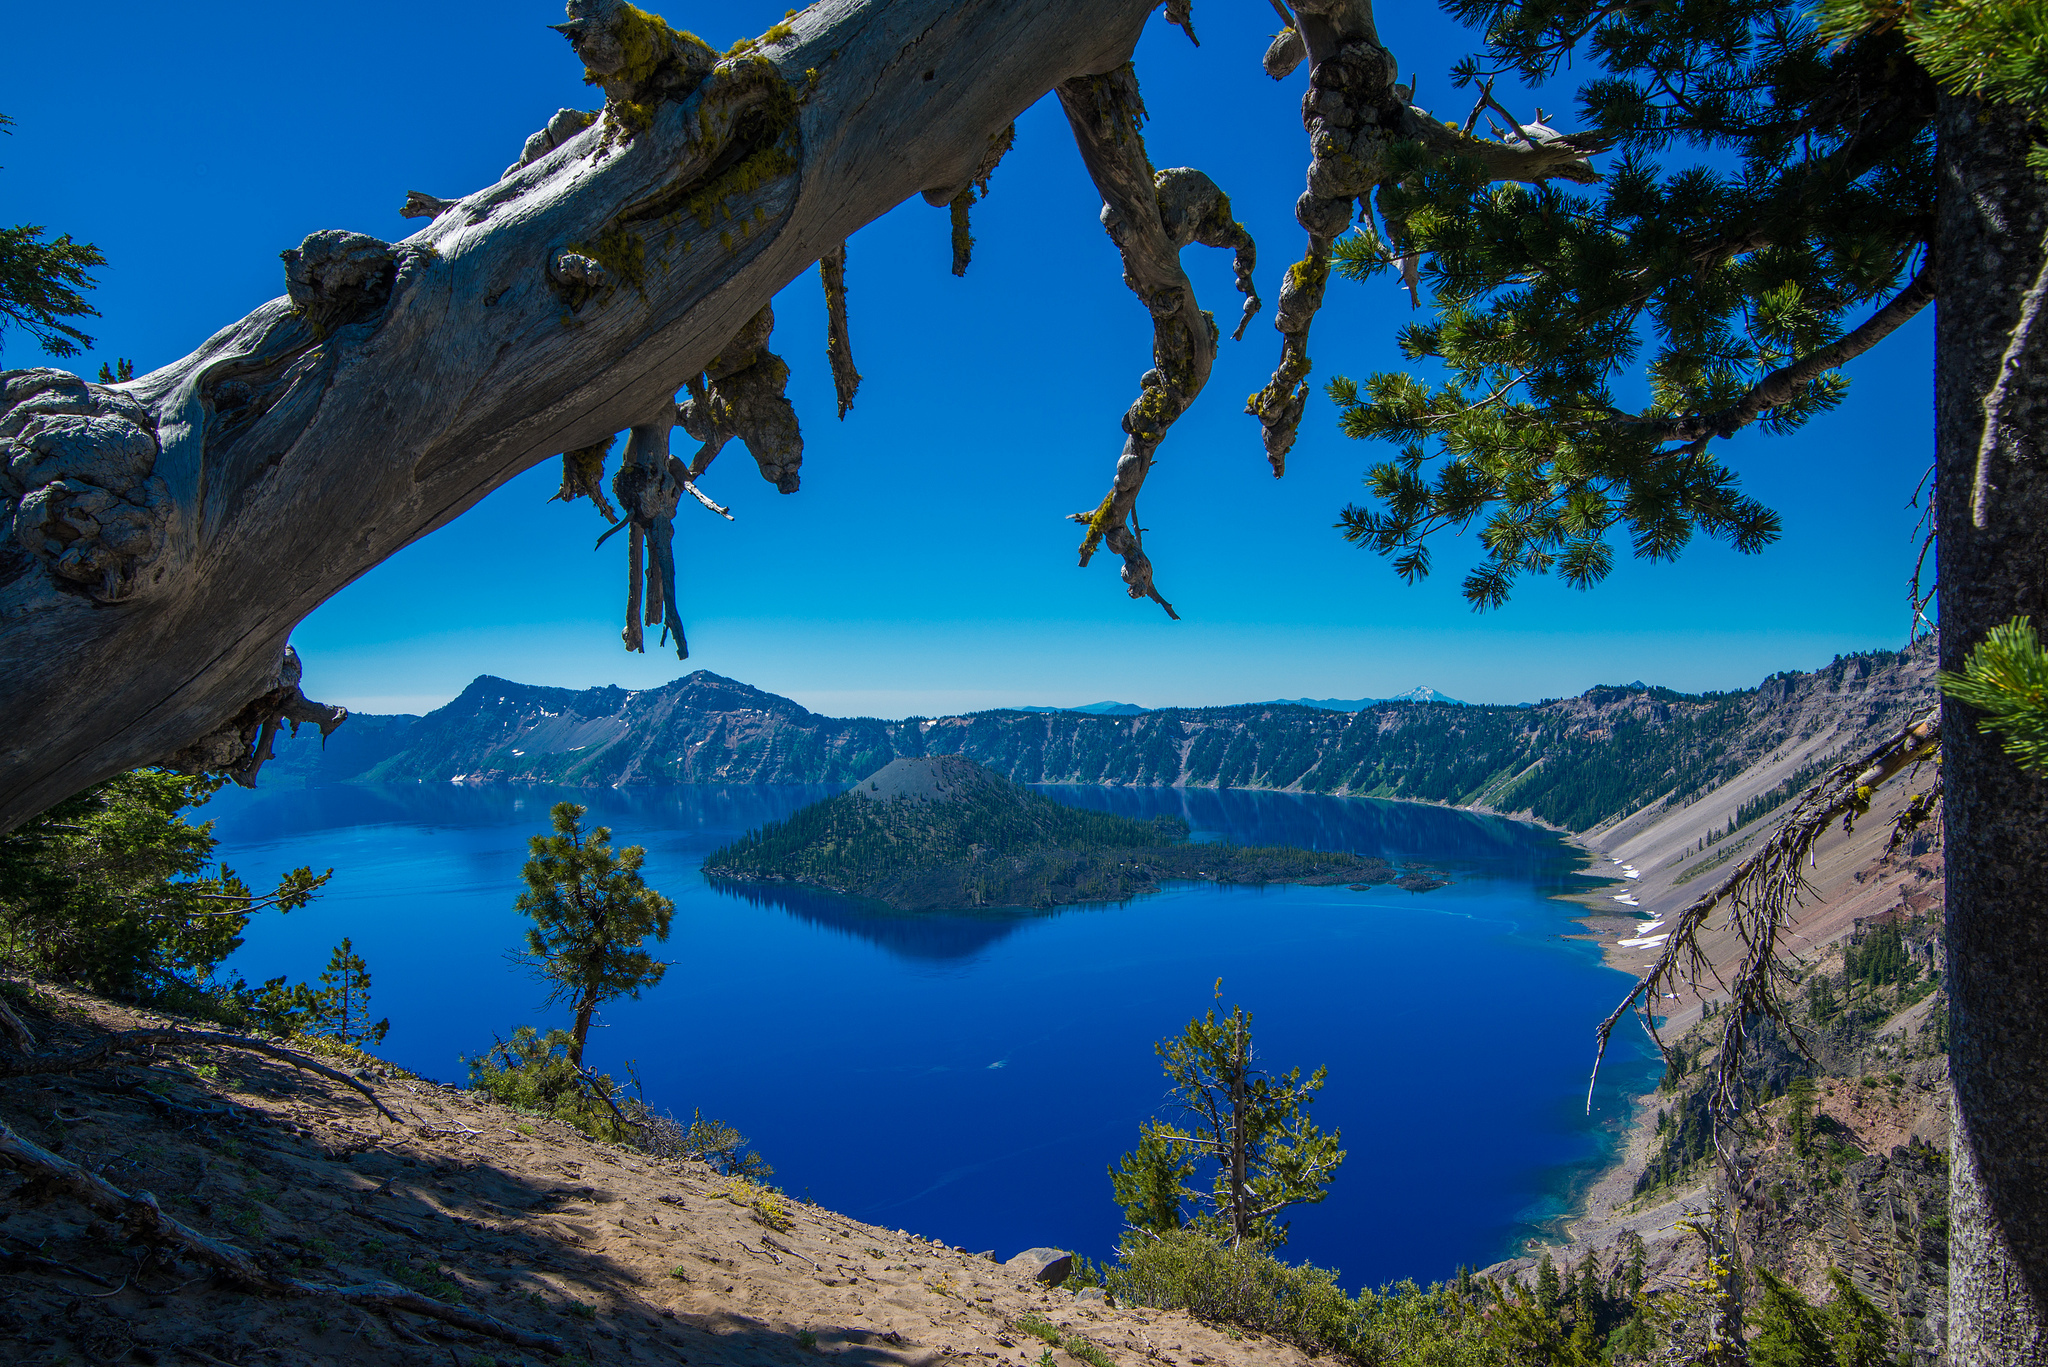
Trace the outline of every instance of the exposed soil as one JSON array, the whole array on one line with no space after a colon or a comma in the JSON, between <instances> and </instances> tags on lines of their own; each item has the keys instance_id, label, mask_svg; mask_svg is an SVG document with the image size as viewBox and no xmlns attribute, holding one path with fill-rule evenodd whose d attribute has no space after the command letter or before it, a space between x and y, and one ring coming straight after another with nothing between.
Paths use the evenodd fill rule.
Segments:
<instances>
[{"instance_id":1,"label":"exposed soil","mask_svg":"<svg viewBox=\"0 0 2048 1367\"><path fill-rule=\"evenodd\" d=\"M515 1327L565 1340L565 1362L749 1365L830 1360L861 1364L1039 1363L1047 1345L1015 1329L1017 1319L1036 1312L1123 1363L1303 1367L1308 1360L1288 1346L1201 1325L1182 1314L1118 1308L1042 1285L999 1263L721 1178L703 1163L659 1161L363 1058L353 1063L406 1125L386 1122L354 1091L268 1058L218 1046L165 1047L150 1065L0 1081L0 1120L130 1193L153 1191L172 1216L320 1284L389 1278L484 1311ZM123 1245L120 1231L64 1197L41 1199L33 1184L0 1174L0 1340L9 1363L152 1362L327 1364L535 1364L549 1359L427 1319L243 1292L164 1252ZM41 987L21 1010L44 1052L84 1043L105 1031L180 1023L68 990ZM898 1123L878 1115L844 1123Z\"/></svg>"}]
</instances>

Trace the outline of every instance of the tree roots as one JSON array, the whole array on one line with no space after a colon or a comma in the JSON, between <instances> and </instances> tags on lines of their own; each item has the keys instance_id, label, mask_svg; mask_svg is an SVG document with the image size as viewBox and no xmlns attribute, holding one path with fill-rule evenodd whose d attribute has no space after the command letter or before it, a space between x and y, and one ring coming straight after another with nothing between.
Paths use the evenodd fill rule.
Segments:
<instances>
[{"instance_id":1,"label":"tree roots","mask_svg":"<svg viewBox=\"0 0 2048 1367\"><path fill-rule=\"evenodd\" d=\"M1513 128L1490 141L1450 127L1410 105L1411 90L1395 83L1396 57L1380 43L1366 0L1273 0L1284 26L1262 60L1276 80L1308 61L1311 73L1302 116L1313 156L1295 215L1309 236L1302 256L1285 273L1274 318L1282 353L1269 382L1247 400L1275 477L1282 475L1309 396L1308 334L1327 287L1334 241L1395 173L1390 150L1418 143L1434 158L1461 157L1501 179L1596 178L1586 158L1599 141L1517 122L1481 95ZM1165 433L1201 392L1214 362L1219 333L1178 262L1179 250L1196 243L1233 251L1236 285L1245 298L1234 341L1263 306L1253 282L1257 247L1212 179L1191 167L1152 171L1141 130L1146 114L1129 62L1117 69L1066 81L1056 89L1085 164L1103 199L1102 221L1122 256L1125 280L1154 318L1153 362L1123 420L1126 438L1109 492L1092 511L1072 515L1087 528L1078 553L1083 567L1103 545L1123 559L1121 575L1131 598L1150 598L1178 618L1157 587L1135 518L1135 503ZM627 649L644 650L642 626L661 624L686 655L675 604L671 517L680 492L730 518L696 483L711 462L734 437L746 442L766 478L786 494L798 488L803 438L784 390L789 368L766 347L774 319L764 308L688 388L673 417L701 446L687 466L666 454L667 422L639 426L614 486L622 511L612 515L598 489L607 443L565 453L561 499L588 497L628 535ZM700 123L700 150L727 163L749 164L741 139L759 141L758 155L794 156L750 78L755 74L617 0L571 0L566 34L607 97L604 138L630 138L656 101L706 97L723 82L734 92ZM964 275L972 257L971 211L1015 137L1012 123L989 135L984 153L966 181L926 188L923 198L951 214L952 271ZM827 353L841 419L850 410L861 378L852 360L846 310L844 241L818 258L828 309ZM571 308L620 285L618 266L578 246L553 267ZM598 116L563 110L530 140L515 171L577 138ZM675 207L647 205L617 221L654 224ZM1166 16L1195 39L1189 2L1174 0ZM407 212L439 214L447 202L416 195ZM1402 256L1403 279L1418 292L1418 257ZM703 224L712 221L699 193L688 202ZM1388 223L1389 243L1401 251L1401 224ZM743 129L742 106L752 100L754 122Z\"/></svg>"},{"instance_id":2,"label":"tree roots","mask_svg":"<svg viewBox=\"0 0 2048 1367\"><path fill-rule=\"evenodd\" d=\"M348 718L347 708L317 703L307 699L298 687L303 670L295 649L287 645L281 654L272 687L248 703L229 723L165 758L162 764L183 773L222 772L242 786L253 788L262 766L273 757L272 745L280 725L288 722L295 736L300 723L318 725L323 740Z\"/></svg>"}]
</instances>

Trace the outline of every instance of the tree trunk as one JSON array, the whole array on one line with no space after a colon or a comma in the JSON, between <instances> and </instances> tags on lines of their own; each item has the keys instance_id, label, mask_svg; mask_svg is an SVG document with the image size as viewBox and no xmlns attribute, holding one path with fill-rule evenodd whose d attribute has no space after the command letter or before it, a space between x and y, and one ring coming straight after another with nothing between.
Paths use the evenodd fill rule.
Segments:
<instances>
[{"instance_id":1,"label":"tree trunk","mask_svg":"<svg viewBox=\"0 0 2048 1367\"><path fill-rule=\"evenodd\" d=\"M0 736L0 831L103 777L183 751L188 762L227 759L280 717L310 720L280 662L292 627L344 585L536 463L669 415L674 397L788 283L859 228L917 192L944 204L970 185L1000 130L1061 81L1112 70L1126 59L1155 0L826 0L792 19L787 36L759 46L760 64L728 63L683 98L647 97L548 148L495 184L450 205L421 197L433 223L401 244L327 231L287 256L287 291L182 360L122 386L96 386L50 369L0 374L0 439L14 459L0 477L0 658L8 724ZM796 473L763 460L763 473L793 489Z\"/></svg>"},{"instance_id":2,"label":"tree trunk","mask_svg":"<svg viewBox=\"0 0 2048 1367\"><path fill-rule=\"evenodd\" d=\"M1234 1247L1241 1247L1250 1235L1249 1201L1247 1188L1248 1162L1247 1146L1248 1102L1247 1076L1250 1062L1248 1040L1243 1034L1233 1030L1230 1036L1230 1068L1231 1125L1229 1163L1229 1179L1231 1183L1230 1213Z\"/></svg>"},{"instance_id":3,"label":"tree trunk","mask_svg":"<svg viewBox=\"0 0 2048 1367\"><path fill-rule=\"evenodd\" d=\"M570 1053L570 1061L580 1068L588 1031L590 1027L597 999L597 987L595 983L587 983L578 1001L572 1033L573 1041Z\"/></svg>"},{"instance_id":4,"label":"tree trunk","mask_svg":"<svg viewBox=\"0 0 2048 1367\"><path fill-rule=\"evenodd\" d=\"M1975 726L1971 710L1951 700L1943 702L1946 932L1954 1118L1951 1176L1949 1345L1953 1362L1992 1367L2048 1362L2048 781L2023 771ZM2048 429L2048 347L2035 345L2006 358L2027 289L2042 271L2048 200L2041 180L2023 164L2032 134L2024 118L1946 97L1940 112L1939 216L1935 252L1939 302L1936 395L1940 663L1955 672L1991 628L2021 614L2048 625L2048 471L2042 467L2038 440ZM2000 435L1979 474L1987 405L2003 370L2010 375L1998 408Z\"/></svg>"}]
</instances>

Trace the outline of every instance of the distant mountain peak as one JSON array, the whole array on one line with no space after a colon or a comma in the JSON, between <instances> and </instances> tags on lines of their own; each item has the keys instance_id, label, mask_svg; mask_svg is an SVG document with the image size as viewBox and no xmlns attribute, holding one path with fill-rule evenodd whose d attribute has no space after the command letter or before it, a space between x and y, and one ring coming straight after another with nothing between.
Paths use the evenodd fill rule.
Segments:
<instances>
[{"instance_id":1,"label":"distant mountain peak","mask_svg":"<svg viewBox=\"0 0 2048 1367\"><path fill-rule=\"evenodd\" d=\"M1119 716L1142 715L1151 710L1135 704L1106 700L1089 704L1066 707L1034 705L1005 708L1000 710L1034 713L1083 713L1095 715L1115 715Z\"/></svg>"},{"instance_id":2,"label":"distant mountain peak","mask_svg":"<svg viewBox=\"0 0 2048 1367\"><path fill-rule=\"evenodd\" d=\"M1272 700L1268 705L1288 705L1303 706L1332 711L1356 712L1383 703L1412 703L1463 706L1468 704L1425 685L1419 684L1406 692L1383 698L1338 699L1332 698L1322 699L1300 698Z\"/></svg>"}]
</instances>

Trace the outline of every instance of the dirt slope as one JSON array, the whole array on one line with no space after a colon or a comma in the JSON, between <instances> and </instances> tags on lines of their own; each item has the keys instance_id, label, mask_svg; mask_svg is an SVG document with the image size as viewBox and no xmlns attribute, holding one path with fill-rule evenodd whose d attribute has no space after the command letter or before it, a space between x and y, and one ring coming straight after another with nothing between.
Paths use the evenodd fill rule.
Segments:
<instances>
[{"instance_id":1,"label":"dirt slope","mask_svg":"<svg viewBox=\"0 0 2048 1367\"><path fill-rule=\"evenodd\" d=\"M407 1124L385 1122L353 1091L261 1056L202 1046L166 1049L153 1066L0 1081L0 1120L130 1192L153 1191L172 1215L322 1283L390 1277L568 1343L566 1362L748 1366L828 1360L862 1364L1039 1363L1047 1345L1012 1326L1035 1311L1118 1361L1225 1367L1301 1367L1307 1360L1287 1346L1199 1326L1183 1315L1118 1309L1046 1287L991 1261L801 1203L765 1225L752 1202L762 1194L695 1163L664 1163L371 1062L361 1072ZM63 1197L39 1202L32 1186L0 1170L0 1268L10 1272L0 1310L0 1358L10 1363L153 1362L328 1364L512 1364L547 1360L425 1319L244 1294L162 1254L146 1260L107 1225ZM22 1011L45 1051L81 1043L106 1030L176 1023L71 991L42 988ZM1051 1361L1066 1367L1080 1360L1055 1350Z\"/></svg>"}]
</instances>

